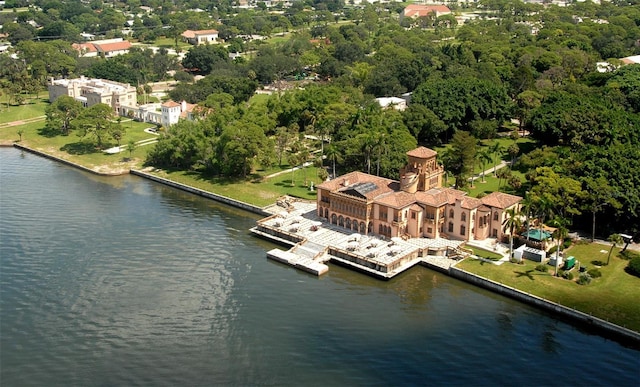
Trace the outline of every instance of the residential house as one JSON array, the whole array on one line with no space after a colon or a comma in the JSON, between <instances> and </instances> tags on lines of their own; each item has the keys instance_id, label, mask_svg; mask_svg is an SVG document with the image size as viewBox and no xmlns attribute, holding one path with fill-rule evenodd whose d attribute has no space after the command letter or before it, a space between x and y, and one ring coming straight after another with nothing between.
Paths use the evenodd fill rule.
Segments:
<instances>
[{"instance_id":1,"label":"residential house","mask_svg":"<svg viewBox=\"0 0 640 387\"><path fill-rule=\"evenodd\" d=\"M195 45L203 44L216 43L218 39L218 31L213 29L209 30L188 30L184 31L181 35L185 41Z\"/></svg>"},{"instance_id":2,"label":"residential house","mask_svg":"<svg viewBox=\"0 0 640 387\"><path fill-rule=\"evenodd\" d=\"M106 40L98 41L94 41L93 44L97 51L99 55L108 58L128 53L132 46L130 42L121 38Z\"/></svg>"},{"instance_id":3,"label":"residential house","mask_svg":"<svg viewBox=\"0 0 640 387\"><path fill-rule=\"evenodd\" d=\"M93 57L100 56L108 58L128 53L132 46L130 42L121 38L117 38L113 39L101 40L76 44L72 44L72 47L79 51L81 57Z\"/></svg>"},{"instance_id":4,"label":"residential house","mask_svg":"<svg viewBox=\"0 0 640 387\"><path fill-rule=\"evenodd\" d=\"M430 16L431 15L437 18L438 17L452 13L448 7L444 5L433 5L413 4L406 6L400 15L401 20L407 17L415 19L417 18Z\"/></svg>"}]
</instances>

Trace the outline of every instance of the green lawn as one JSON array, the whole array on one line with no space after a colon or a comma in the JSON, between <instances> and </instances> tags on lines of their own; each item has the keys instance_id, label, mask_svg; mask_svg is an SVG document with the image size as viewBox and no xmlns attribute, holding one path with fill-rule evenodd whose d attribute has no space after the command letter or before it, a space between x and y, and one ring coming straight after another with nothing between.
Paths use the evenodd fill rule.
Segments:
<instances>
[{"instance_id":1,"label":"green lawn","mask_svg":"<svg viewBox=\"0 0 640 387\"><path fill-rule=\"evenodd\" d=\"M578 276L578 268L572 271L576 278L571 281L553 276L554 267L548 265L549 272L545 273L534 270L538 263L526 260L525 264L505 263L499 266L485 263L479 260L467 259L456 266L460 268L498 282L584 312L625 327L640 332L640 279L624 272L628 262L614 255L621 249L614 249L610 265L601 267L602 277L593 279L589 285L578 285L575 281ZM606 261L609 246L594 244L574 245L565 252L565 256L573 255L581 264L591 269L595 267L591 261Z\"/></svg>"},{"instance_id":2,"label":"green lawn","mask_svg":"<svg viewBox=\"0 0 640 387\"><path fill-rule=\"evenodd\" d=\"M42 98L43 93L40 93L40 99L33 96L25 101L25 104L21 105L11 105L7 107L6 98L0 99L0 124L10 122L33 118L45 115L45 109L49 104L48 97Z\"/></svg>"},{"instance_id":3,"label":"green lawn","mask_svg":"<svg viewBox=\"0 0 640 387\"><path fill-rule=\"evenodd\" d=\"M162 37L157 39L151 45L165 48L170 49L175 49L175 39L166 37ZM178 47L186 52L192 45L179 39L178 42Z\"/></svg>"},{"instance_id":4,"label":"green lawn","mask_svg":"<svg viewBox=\"0 0 640 387\"><path fill-rule=\"evenodd\" d=\"M272 178L266 179L256 174L251 181L216 178L207 178L197 173L181 171L169 172L153 172L160 176L185 184L232 198L259 206L266 206L274 203L277 198L283 195L289 195L315 201L316 193L309 190L309 184L312 180L315 186L321 182L317 175L317 167L308 167L303 170L295 170L295 186L292 185L292 172L287 172ZM306 175L307 185L304 183Z\"/></svg>"},{"instance_id":5,"label":"green lawn","mask_svg":"<svg viewBox=\"0 0 640 387\"><path fill-rule=\"evenodd\" d=\"M479 257L484 258L491 260L498 260L502 258L503 258L503 256L499 254L486 250L470 246L464 246L468 249L472 250L475 255Z\"/></svg>"},{"instance_id":6,"label":"green lawn","mask_svg":"<svg viewBox=\"0 0 640 387\"><path fill-rule=\"evenodd\" d=\"M60 135L54 136L43 135L44 121L0 129L0 142L9 143L19 140L18 131L23 131L22 138L22 144L29 147L91 168L112 169L121 170L131 167L141 167L147 153L151 149L152 145L137 148L131 155L130 161L128 152L122 152L118 154L109 155L91 146L87 146L79 136L73 132L67 136ZM122 122L126 132L121 145L127 144L129 140L138 141L157 137L142 131L152 124L136 122ZM113 139L105 144L105 148L117 145Z\"/></svg>"}]
</instances>

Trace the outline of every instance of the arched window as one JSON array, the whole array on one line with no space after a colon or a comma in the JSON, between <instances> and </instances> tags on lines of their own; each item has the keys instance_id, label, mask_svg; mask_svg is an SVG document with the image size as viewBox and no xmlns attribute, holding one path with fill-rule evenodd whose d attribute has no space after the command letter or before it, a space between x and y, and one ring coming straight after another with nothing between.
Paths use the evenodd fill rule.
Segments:
<instances>
[{"instance_id":1,"label":"arched window","mask_svg":"<svg viewBox=\"0 0 640 387\"><path fill-rule=\"evenodd\" d=\"M464 212L462 212L461 217L461 221L464 221L462 222L466 221L466 213Z\"/></svg>"},{"instance_id":2,"label":"arched window","mask_svg":"<svg viewBox=\"0 0 640 387\"><path fill-rule=\"evenodd\" d=\"M337 225L337 216L334 212L334 214L332 214L331 219L331 223L335 225L336 223Z\"/></svg>"},{"instance_id":3,"label":"arched window","mask_svg":"<svg viewBox=\"0 0 640 387\"><path fill-rule=\"evenodd\" d=\"M453 219L455 214L454 210L452 208L449 213L449 217Z\"/></svg>"},{"instance_id":4,"label":"arched window","mask_svg":"<svg viewBox=\"0 0 640 387\"><path fill-rule=\"evenodd\" d=\"M496 212L494 212L494 216L493 219L494 221L498 221L499 214L496 210Z\"/></svg>"}]
</instances>

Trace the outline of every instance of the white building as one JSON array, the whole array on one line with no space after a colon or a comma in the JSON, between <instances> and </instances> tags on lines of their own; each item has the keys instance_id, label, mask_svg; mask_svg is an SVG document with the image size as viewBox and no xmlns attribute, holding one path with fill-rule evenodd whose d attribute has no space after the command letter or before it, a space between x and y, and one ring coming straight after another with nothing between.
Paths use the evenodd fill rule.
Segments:
<instances>
[{"instance_id":1,"label":"white building","mask_svg":"<svg viewBox=\"0 0 640 387\"><path fill-rule=\"evenodd\" d=\"M394 97L381 97L376 99L376 101L383 109L388 108L392 108L399 111L403 111L407 108L407 103L406 99L402 98Z\"/></svg>"},{"instance_id":2,"label":"white building","mask_svg":"<svg viewBox=\"0 0 640 387\"><path fill-rule=\"evenodd\" d=\"M209 30L188 30L184 31L181 35L185 41L195 45L212 43L216 43L218 38L218 31L213 29Z\"/></svg>"},{"instance_id":3,"label":"white building","mask_svg":"<svg viewBox=\"0 0 640 387\"><path fill-rule=\"evenodd\" d=\"M121 113L124 106L137 106L137 99L136 88L128 84L106 80L81 77L74 79L51 79L48 86L49 96L49 101L53 102L62 95L67 95L81 102L85 107L89 107L99 103L103 103L112 107L116 112Z\"/></svg>"},{"instance_id":4,"label":"white building","mask_svg":"<svg viewBox=\"0 0 640 387\"><path fill-rule=\"evenodd\" d=\"M86 78L83 76L76 79L51 79L48 86L50 103L54 101L61 96L67 95L81 102L84 107L89 107L101 103L111 106L118 115L149 123L157 124L167 127L175 124L181 119L194 120L194 110L197 105L188 103L184 100L180 103L170 101L163 103L154 103L141 105L137 105L137 97L136 88L131 85L107 80Z\"/></svg>"}]
</instances>

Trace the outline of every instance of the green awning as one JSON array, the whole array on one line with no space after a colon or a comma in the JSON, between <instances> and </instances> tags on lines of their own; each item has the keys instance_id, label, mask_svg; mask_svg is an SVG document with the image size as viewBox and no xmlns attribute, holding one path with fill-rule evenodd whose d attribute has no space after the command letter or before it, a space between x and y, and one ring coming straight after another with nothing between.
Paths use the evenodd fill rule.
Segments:
<instances>
[{"instance_id":1,"label":"green awning","mask_svg":"<svg viewBox=\"0 0 640 387\"><path fill-rule=\"evenodd\" d=\"M530 229L522 234L523 237L526 238L528 237L530 240L539 241L543 241L551 238L551 233L547 231L538 229Z\"/></svg>"}]
</instances>

